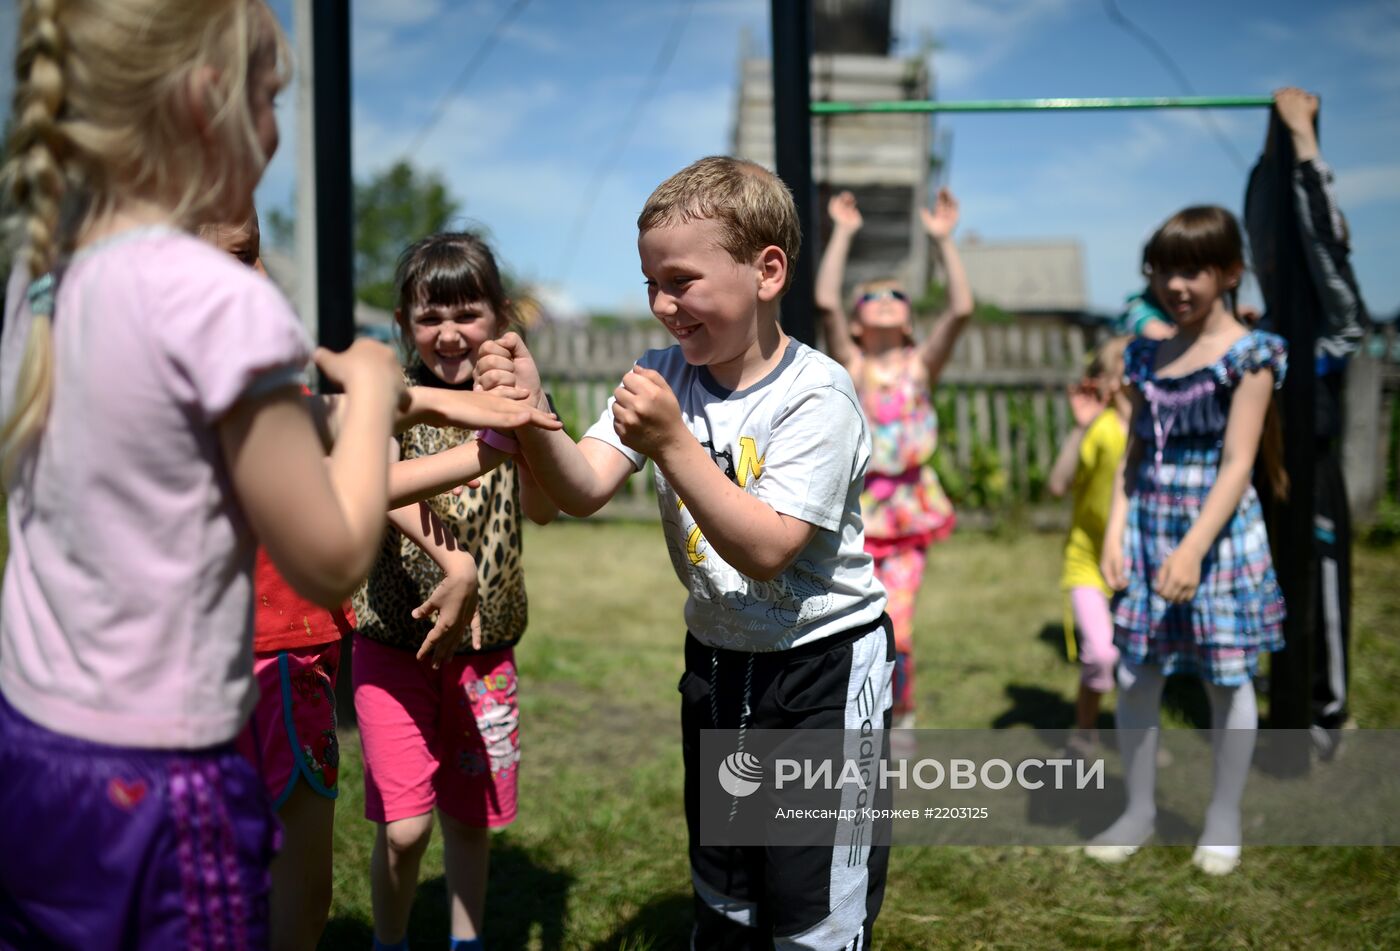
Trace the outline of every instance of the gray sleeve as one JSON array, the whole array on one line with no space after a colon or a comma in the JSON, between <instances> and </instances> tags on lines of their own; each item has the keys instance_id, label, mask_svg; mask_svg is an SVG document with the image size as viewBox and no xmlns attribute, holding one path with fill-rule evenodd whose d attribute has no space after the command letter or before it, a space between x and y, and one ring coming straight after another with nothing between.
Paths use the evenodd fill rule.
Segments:
<instances>
[{"instance_id":1,"label":"gray sleeve","mask_svg":"<svg viewBox=\"0 0 1400 951\"><path fill-rule=\"evenodd\" d=\"M1293 192L1305 258L1321 303L1322 321L1318 328L1317 351L1319 356L1345 359L1355 352L1363 335L1364 307L1349 259L1349 249L1332 185L1333 177L1331 170L1320 158L1297 164L1293 176Z\"/></svg>"},{"instance_id":2,"label":"gray sleeve","mask_svg":"<svg viewBox=\"0 0 1400 951\"><path fill-rule=\"evenodd\" d=\"M850 490L865 434L863 416L850 397L834 386L823 385L798 393L775 421L763 461L763 475L754 494L777 511L827 530L838 531L845 517Z\"/></svg>"}]
</instances>

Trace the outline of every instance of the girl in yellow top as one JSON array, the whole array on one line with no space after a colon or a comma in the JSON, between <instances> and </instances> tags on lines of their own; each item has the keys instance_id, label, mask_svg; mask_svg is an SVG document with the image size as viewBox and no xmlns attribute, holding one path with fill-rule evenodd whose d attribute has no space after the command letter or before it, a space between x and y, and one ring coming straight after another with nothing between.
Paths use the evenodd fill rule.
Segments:
<instances>
[{"instance_id":1,"label":"girl in yellow top","mask_svg":"<svg viewBox=\"0 0 1400 951\"><path fill-rule=\"evenodd\" d=\"M1070 747L1087 753L1097 742L1096 724L1102 695L1112 690L1118 653L1113 641L1113 625L1109 602L1110 592L1099 567L1116 469L1126 447L1131 405L1123 388L1124 354L1129 337L1114 337L1103 344L1091 360L1084 378L1068 390L1075 426L1066 437L1049 475L1048 488L1058 498L1072 491L1073 515L1065 550L1061 587L1067 592L1079 638L1080 683L1076 705L1076 733Z\"/></svg>"}]
</instances>

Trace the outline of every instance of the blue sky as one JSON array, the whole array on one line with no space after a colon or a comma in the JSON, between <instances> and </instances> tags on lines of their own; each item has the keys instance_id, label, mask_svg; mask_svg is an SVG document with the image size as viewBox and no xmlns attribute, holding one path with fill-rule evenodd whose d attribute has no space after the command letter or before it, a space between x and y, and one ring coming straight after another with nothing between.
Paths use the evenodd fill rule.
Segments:
<instances>
[{"instance_id":1,"label":"blue sky","mask_svg":"<svg viewBox=\"0 0 1400 951\"><path fill-rule=\"evenodd\" d=\"M361 178L402 157L444 176L471 221L489 229L501 258L513 270L589 308L644 313L646 304L635 253L635 215L657 182L698 156L727 151L742 35L763 55L769 45L767 0L692 0L675 60L647 96L645 112L587 216L582 242L570 242L586 193L686 0L531 0L415 155L405 155L440 99L511 0L353 0L354 166ZM1136 286L1139 246L1157 223L1182 205L1212 201L1239 210L1246 174L1211 134L1199 112L967 115L937 119L953 138L950 182L963 204L963 228L986 239L1072 237L1084 243L1092 305L1110 311ZM1354 261L1368 305L1382 315L1400 306L1400 1L1196 0L1118 0L1121 11L1168 49L1200 94L1262 94L1287 83L1322 93L1322 151L1337 171L1339 192L1353 232ZM1182 92L1169 73L1107 16L1100 0L894 0L899 54L915 54L929 37L939 44L931 59L938 97L949 99L1055 96L1175 95ZM262 206L289 205L293 186L293 94L281 104L284 144L259 191ZM1262 141L1267 114L1252 110L1212 113L1237 153L1251 163ZM0 39L13 46L13 13L0 14ZM273 2L291 29L289 0Z\"/></svg>"}]
</instances>

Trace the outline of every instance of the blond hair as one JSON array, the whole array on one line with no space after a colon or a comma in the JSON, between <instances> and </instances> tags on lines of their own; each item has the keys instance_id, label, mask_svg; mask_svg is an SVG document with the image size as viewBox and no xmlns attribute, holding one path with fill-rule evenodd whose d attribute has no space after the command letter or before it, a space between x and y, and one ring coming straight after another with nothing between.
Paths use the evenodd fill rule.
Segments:
<instances>
[{"instance_id":1,"label":"blond hair","mask_svg":"<svg viewBox=\"0 0 1400 951\"><path fill-rule=\"evenodd\" d=\"M135 198L165 207L176 222L185 226L217 216L235 195L250 194L265 164L250 106L249 76L266 64L285 85L288 60L286 39L263 0L22 0L8 160L0 174L0 182L13 210L8 228L20 247L19 259L31 282L57 268L83 227ZM50 319L38 314L32 322L15 391L15 408L0 433L0 470L8 483L22 454L38 438L46 418L54 384ZM203 87L203 128L197 125L188 96ZM206 69L211 79L204 87L192 80Z\"/></svg>"},{"instance_id":2,"label":"blond hair","mask_svg":"<svg viewBox=\"0 0 1400 951\"><path fill-rule=\"evenodd\" d=\"M1134 339L1132 335L1116 335L1108 338L1091 354L1086 363L1086 376L1093 378L1112 376L1122 377L1125 369L1125 353L1127 345Z\"/></svg>"},{"instance_id":3,"label":"blond hair","mask_svg":"<svg viewBox=\"0 0 1400 951\"><path fill-rule=\"evenodd\" d=\"M785 253L789 265L783 291L789 288L802 242L795 203L786 185L777 176L756 163L725 156L709 156L695 162L668 178L651 193L636 223L640 232L694 220L711 219L720 225L719 245L738 263L751 264L765 247L776 246Z\"/></svg>"}]
</instances>

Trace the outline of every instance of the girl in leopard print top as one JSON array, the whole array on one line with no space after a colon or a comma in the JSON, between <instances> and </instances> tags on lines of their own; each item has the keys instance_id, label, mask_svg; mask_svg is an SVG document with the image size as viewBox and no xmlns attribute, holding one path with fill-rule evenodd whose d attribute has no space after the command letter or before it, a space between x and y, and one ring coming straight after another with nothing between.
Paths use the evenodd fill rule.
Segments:
<instances>
[{"instance_id":1,"label":"girl in leopard print top","mask_svg":"<svg viewBox=\"0 0 1400 951\"><path fill-rule=\"evenodd\" d=\"M355 703L364 753L367 817L379 825L371 864L376 946L395 947L404 941L422 857L430 836L435 806L441 821L452 938L470 948L478 940L484 912L490 829L514 821L519 757L519 712L513 648L527 625L527 604L521 564L521 513L543 525L557 514L518 456L511 456L457 496L447 492L422 503L446 526L456 544L472 555L478 568L479 606L472 639L438 670L414 658L431 622L410 616L414 606L424 603L443 575L434 562L398 532L388 532L371 574L354 599L357 627L352 663ZM477 235L446 232L420 240L402 253L397 270L398 304L395 315L406 353L405 374L414 385L470 389L478 346L512 328L512 312L492 252ZM401 459L414 459L449 450L477 437L468 430L417 425L397 438ZM480 447L483 456L509 446L505 440Z\"/></svg>"}]
</instances>

